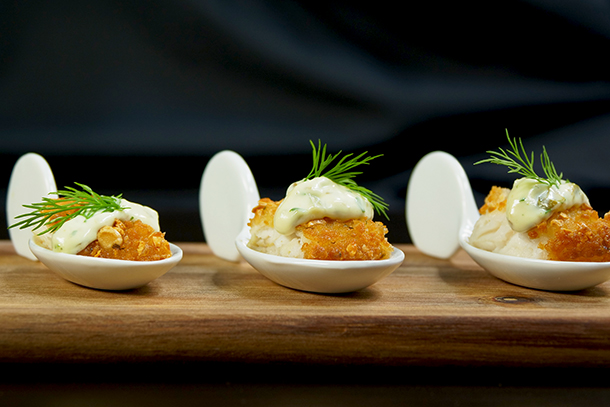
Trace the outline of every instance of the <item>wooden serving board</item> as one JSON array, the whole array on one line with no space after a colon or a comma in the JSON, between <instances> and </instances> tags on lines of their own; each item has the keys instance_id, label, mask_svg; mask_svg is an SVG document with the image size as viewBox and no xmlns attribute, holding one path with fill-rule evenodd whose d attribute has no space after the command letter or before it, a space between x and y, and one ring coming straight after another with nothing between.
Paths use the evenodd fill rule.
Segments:
<instances>
[{"instance_id":1,"label":"wooden serving board","mask_svg":"<svg viewBox=\"0 0 610 407\"><path fill-rule=\"evenodd\" d=\"M284 362L311 364L351 364L385 366L563 366L597 367L610 365L610 282L575 293L557 293L531 290L506 283L491 276L479 267L462 251L449 260L438 260L419 253L412 245L398 245L407 254L403 265L389 277L362 291L343 295L323 295L297 291L280 286L268 280L245 263L232 263L216 258L205 244L192 243L178 244L184 249L184 257L180 264L164 276L140 289L123 292L107 292L84 288L61 279L41 264L17 256L9 241L0 243L0 362L147 362L151 361Z\"/></svg>"}]
</instances>

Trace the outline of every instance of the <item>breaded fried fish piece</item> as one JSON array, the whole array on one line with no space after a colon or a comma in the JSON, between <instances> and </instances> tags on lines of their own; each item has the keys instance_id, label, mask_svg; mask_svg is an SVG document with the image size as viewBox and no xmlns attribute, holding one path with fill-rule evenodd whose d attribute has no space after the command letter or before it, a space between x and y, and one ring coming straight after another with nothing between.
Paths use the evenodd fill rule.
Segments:
<instances>
[{"instance_id":1,"label":"breaded fried fish piece","mask_svg":"<svg viewBox=\"0 0 610 407\"><path fill-rule=\"evenodd\" d=\"M587 262L603 262L610 261L610 216L608 212L602 219L589 205L583 204L555 214L532 229L528 231L528 236L533 239L541 239L540 247L548 253L548 258L552 260Z\"/></svg>"},{"instance_id":2,"label":"breaded fried fish piece","mask_svg":"<svg viewBox=\"0 0 610 407\"><path fill-rule=\"evenodd\" d=\"M251 230L251 239L248 246L256 250L267 253L299 258L323 260L376 260L389 258L393 249L385 237L388 231L383 222L377 222L364 218L354 219L343 221L326 218L312 220L297 226L295 233L289 236L284 236L275 231L273 221L275 213L281 201L274 201L268 198L263 198L253 210L254 216L249 223Z\"/></svg>"},{"instance_id":3,"label":"breaded fried fish piece","mask_svg":"<svg viewBox=\"0 0 610 407\"><path fill-rule=\"evenodd\" d=\"M605 214L603 218L599 217L598 213L587 204L576 205L566 210L555 213L550 217L524 233L518 233L511 230L505 215L507 197L510 189L493 186L485 199L485 203L480 209L481 217L470 239L471 243L477 247L496 252L551 260L566 261L595 262L610 261L610 212ZM535 255L537 249L540 255Z\"/></svg>"}]
</instances>

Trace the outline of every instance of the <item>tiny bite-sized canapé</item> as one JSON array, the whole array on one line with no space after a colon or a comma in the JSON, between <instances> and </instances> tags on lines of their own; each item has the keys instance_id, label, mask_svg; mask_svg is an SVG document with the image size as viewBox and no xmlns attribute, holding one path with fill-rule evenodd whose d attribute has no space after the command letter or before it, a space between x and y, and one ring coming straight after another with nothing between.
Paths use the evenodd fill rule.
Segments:
<instances>
[{"instance_id":1,"label":"tiny bite-sized canap\u00e9","mask_svg":"<svg viewBox=\"0 0 610 407\"><path fill-rule=\"evenodd\" d=\"M378 211L386 216L387 204L377 195L355 183L352 178L360 172L351 172L352 168L365 164L376 157L365 157L366 152L350 159L351 155L347 155L337 162L333 168L327 169L329 165L339 154L326 156L326 146L316 148L312 142L314 166L309 175L300 181L293 183L288 189L285 197L278 202L264 197L253 210L254 216L249 223L251 237L247 247L265 253L287 257L321 260L379 260L389 258L393 250L386 238L387 228L382 222L373 221L374 212Z\"/></svg>"},{"instance_id":2,"label":"tiny bite-sized canap\u00e9","mask_svg":"<svg viewBox=\"0 0 610 407\"><path fill-rule=\"evenodd\" d=\"M23 206L33 211L17 216L16 220L25 218L9 227L32 228L34 242L40 246L56 252L103 258L136 261L154 261L172 257L169 243L165 238L164 233L160 231L157 212L150 208L124 199L120 196L106 196L97 194L87 186L77 183L82 189L81 191L71 187L53 193L57 198L44 197L41 202ZM44 228L41 232L35 233L39 228Z\"/></svg>"},{"instance_id":3,"label":"tiny bite-sized canap\u00e9","mask_svg":"<svg viewBox=\"0 0 610 407\"><path fill-rule=\"evenodd\" d=\"M481 215L475 225L469 240L470 244L481 249L497 253L530 258L563 261L593 262L610 261L610 214L601 217L591 207L587 197L578 185L562 179L562 174L557 173L544 148L541 159L545 177L538 176L534 170L533 156L528 156L521 141L508 139L511 147L509 151L490 152L492 157L477 163L488 162L508 166L511 172L520 173L523 177L515 181L511 189L493 186L479 211Z\"/></svg>"}]
</instances>

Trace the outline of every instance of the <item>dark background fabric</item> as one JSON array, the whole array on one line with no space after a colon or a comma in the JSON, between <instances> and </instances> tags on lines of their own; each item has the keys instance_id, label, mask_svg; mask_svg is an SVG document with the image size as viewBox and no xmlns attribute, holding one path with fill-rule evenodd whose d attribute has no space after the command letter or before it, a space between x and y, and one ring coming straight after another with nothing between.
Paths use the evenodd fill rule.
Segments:
<instances>
[{"instance_id":1,"label":"dark background fabric","mask_svg":"<svg viewBox=\"0 0 610 407\"><path fill-rule=\"evenodd\" d=\"M505 128L538 154L544 144L558 169L587 192L594 207L602 214L610 209L608 158L610 122L610 95L608 51L610 40L610 4L605 1L567 1L535 0L480 2L373 2L329 1L321 3L264 0L234 1L141 0L123 1L0 1L0 185L3 205L11 169L19 156L32 150L46 157L60 187L81 181L101 193L118 194L156 209L170 241L204 241L198 213L198 189L204 167L213 153L230 148L243 156L251 167L262 196L280 199L288 185L308 174L311 164L310 140L323 140L331 151L383 153L358 180L385 198L390 205L389 239L394 243L409 242L404 213L406 189L411 169L425 153L439 149L455 155L464 165L479 201L492 184L509 186L515 176L494 165L472 166L488 150L506 145ZM3 224L1 238L8 237Z\"/></svg>"}]
</instances>

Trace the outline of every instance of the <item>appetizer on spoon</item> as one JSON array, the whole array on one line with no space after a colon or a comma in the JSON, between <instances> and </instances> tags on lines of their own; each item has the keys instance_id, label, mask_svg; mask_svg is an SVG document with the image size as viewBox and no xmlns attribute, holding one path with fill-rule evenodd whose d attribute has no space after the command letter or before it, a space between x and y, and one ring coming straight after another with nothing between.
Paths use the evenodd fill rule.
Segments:
<instances>
[{"instance_id":1,"label":"appetizer on spoon","mask_svg":"<svg viewBox=\"0 0 610 407\"><path fill-rule=\"evenodd\" d=\"M490 152L491 157L475 164L488 162L507 166L510 173L520 173L524 177L516 180L511 190L493 187L484 204L478 213L465 172L456 159L446 153L434 152L424 157L413 170L407 194L407 221L414 244L427 254L447 258L460 246L470 254L473 259L495 276L511 283L538 289L564 291L585 289L610 279L610 254L607 248L610 241L610 220L599 218L578 186L562 179L562 174L557 173L545 150L540 156L545 177L540 177L534 169L534 155L526 153L522 143L509 137L510 151ZM438 213L446 214L438 222Z\"/></svg>"},{"instance_id":2,"label":"appetizer on spoon","mask_svg":"<svg viewBox=\"0 0 610 407\"><path fill-rule=\"evenodd\" d=\"M160 230L157 212L152 209L126 200L120 196L104 196L96 193L86 185L76 183L80 190L72 187L57 191L40 191L39 202L21 202L22 207L31 211L10 215L9 229L27 231L26 234L12 234L13 243L20 248L29 233L28 247L35 256L49 268L68 280L92 288L115 290L131 289L144 285L168 271L181 259L182 253L178 247L169 243ZM52 178L49 167L37 166L35 172L29 164L40 162L41 157L37 155L25 155L15 167L11 179L9 197L11 208L16 206L15 199L23 198L23 194L13 192L29 187L29 179Z\"/></svg>"},{"instance_id":3,"label":"appetizer on spoon","mask_svg":"<svg viewBox=\"0 0 610 407\"><path fill-rule=\"evenodd\" d=\"M215 208L220 212L218 216L211 212L213 208L209 201L215 199L205 191L213 191L215 185L223 185L229 189L257 190L246 163L237 159L236 153L222 152L215 156L206 167L202 181L201 205L204 232L212 250L222 240L225 246L231 245L236 246L238 253L262 274L279 284L300 290L324 293L343 293L365 288L394 271L403 262L404 254L389 244L385 237L387 230L383 224L372 220L374 210L386 215L387 206L380 197L355 183L353 178L361 172L353 171L356 166L364 165L376 157L366 157L366 152L353 158L349 154L335 162L339 155L326 155L326 147L318 143L318 148L312 143L314 162L313 168L307 177L291 185L288 189L287 196L278 203L267 198L242 203L242 207L236 209L236 216L226 215L226 208ZM241 232L233 236L232 241L224 235L216 235L214 230L206 227L205 219L220 217L225 219L234 218L241 220ZM237 168L242 168L241 176L235 176L230 186L225 174L238 174Z\"/></svg>"}]
</instances>

